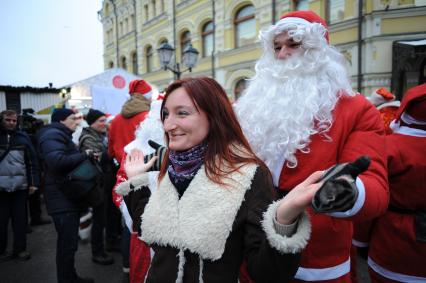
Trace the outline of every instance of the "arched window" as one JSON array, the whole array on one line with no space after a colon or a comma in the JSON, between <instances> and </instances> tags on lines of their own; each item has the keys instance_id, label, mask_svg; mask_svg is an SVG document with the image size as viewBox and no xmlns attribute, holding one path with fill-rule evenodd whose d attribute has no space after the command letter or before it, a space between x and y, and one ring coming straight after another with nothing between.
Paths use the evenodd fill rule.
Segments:
<instances>
[{"instance_id":1,"label":"arched window","mask_svg":"<svg viewBox=\"0 0 426 283\"><path fill-rule=\"evenodd\" d=\"M114 68L114 64L111 60L108 64L109 69L110 68Z\"/></svg>"},{"instance_id":2,"label":"arched window","mask_svg":"<svg viewBox=\"0 0 426 283\"><path fill-rule=\"evenodd\" d=\"M148 46L146 49L146 72L151 72L153 67L153 50L152 46Z\"/></svg>"},{"instance_id":3,"label":"arched window","mask_svg":"<svg viewBox=\"0 0 426 283\"><path fill-rule=\"evenodd\" d=\"M247 78L243 77L245 78L242 78L235 84L234 93L235 100L237 100L242 94L246 88L247 86Z\"/></svg>"},{"instance_id":4,"label":"arched window","mask_svg":"<svg viewBox=\"0 0 426 283\"><path fill-rule=\"evenodd\" d=\"M203 57L206 57L211 55L213 50L213 23L214 22L210 21L203 26L202 33L202 40L203 48L202 53Z\"/></svg>"},{"instance_id":5,"label":"arched window","mask_svg":"<svg viewBox=\"0 0 426 283\"><path fill-rule=\"evenodd\" d=\"M165 38L164 38L160 40L158 46L160 46L164 43L168 43L168 40Z\"/></svg>"},{"instance_id":6,"label":"arched window","mask_svg":"<svg viewBox=\"0 0 426 283\"><path fill-rule=\"evenodd\" d=\"M121 68L122 68L126 70L127 70L127 66L126 57L124 56L122 57L121 58Z\"/></svg>"},{"instance_id":7,"label":"arched window","mask_svg":"<svg viewBox=\"0 0 426 283\"><path fill-rule=\"evenodd\" d=\"M256 29L255 10L254 6L248 5L242 8L237 12L234 20L235 32L235 43L236 47L240 47L253 42L255 38L257 33Z\"/></svg>"},{"instance_id":8,"label":"arched window","mask_svg":"<svg viewBox=\"0 0 426 283\"><path fill-rule=\"evenodd\" d=\"M191 33L188 31L186 31L182 33L180 40L181 54L181 58L182 58L185 48L191 44Z\"/></svg>"},{"instance_id":9,"label":"arched window","mask_svg":"<svg viewBox=\"0 0 426 283\"><path fill-rule=\"evenodd\" d=\"M133 52L132 55L132 69L133 73L137 75L138 71L137 57L137 53L135 52Z\"/></svg>"}]
</instances>

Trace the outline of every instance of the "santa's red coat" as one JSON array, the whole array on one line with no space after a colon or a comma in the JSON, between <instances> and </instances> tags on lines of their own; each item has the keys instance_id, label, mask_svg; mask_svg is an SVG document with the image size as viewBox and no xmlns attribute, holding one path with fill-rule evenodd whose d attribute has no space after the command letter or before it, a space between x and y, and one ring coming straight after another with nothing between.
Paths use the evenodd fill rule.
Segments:
<instances>
[{"instance_id":1,"label":"santa's red coat","mask_svg":"<svg viewBox=\"0 0 426 283\"><path fill-rule=\"evenodd\" d=\"M424 136L414 136L403 134L395 133L386 137L386 150L388 161L390 196L390 205L407 211L407 213L398 213L391 211L386 212L386 214L376 220L371 235L369 257L369 264L372 265L376 264L380 267L386 269L381 271L386 272L388 271L405 275L420 277L426 282L426 270L424 261L426 257L426 243L417 242L414 227L414 214L409 212L421 211L426 212L426 131L422 131ZM393 276L389 272L388 275Z\"/></svg>"},{"instance_id":2,"label":"santa's red coat","mask_svg":"<svg viewBox=\"0 0 426 283\"><path fill-rule=\"evenodd\" d=\"M349 271L349 262L353 229L351 220L360 221L367 220L385 213L389 199L386 164L384 156L384 130L383 123L376 108L362 96L358 94L354 97L345 96L339 99L333 112L333 125L327 134L329 138L322 135L312 135L308 153L296 152L297 166L289 169L285 164L280 176L279 189L290 190L300 183L316 170L324 170L338 163L351 162L363 155L371 156L371 164L368 170L359 176L365 188L365 200L359 210L342 218L333 217L323 214L314 214L312 210L308 209L311 216L312 230L311 238L306 248L302 253L301 267L295 277L307 281L316 281L323 280L328 276L333 279L324 282L350 282Z\"/></svg>"},{"instance_id":3,"label":"santa's red coat","mask_svg":"<svg viewBox=\"0 0 426 283\"><path fill-rule=\"evenodd\" d=\"M141 122L145 119L149 112L145 111L146 112L141 112L129 118L126 118L119 114L113 119L109 128L108 135L108 144L109 142L108 151L109 155L114 158L119 162L123 159L124 153L124 147L135 139L135 131Z\"/></svg>"}]
</instances>

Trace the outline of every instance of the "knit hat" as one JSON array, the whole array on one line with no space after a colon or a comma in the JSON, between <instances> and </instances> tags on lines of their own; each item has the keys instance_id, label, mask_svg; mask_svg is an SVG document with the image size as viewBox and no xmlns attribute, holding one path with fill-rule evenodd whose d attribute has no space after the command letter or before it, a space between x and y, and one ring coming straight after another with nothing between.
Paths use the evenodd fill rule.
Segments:
<instances>
[{"instance_id":1,"label":"knit hat","mask_svg":"<svg viewBox=\"0 0 426 283\"><path fill-rule=\"evenodd\" d=\"M152 93L152 89L151 87L146 81L142 80L134 80L130 82L129 87L129 94L132 95L136 93L143 94L147 99L151 99Z\"/></svg>"},{"instance_id":2,"label":"knit hat","mask_svg":"<svg viewBox=\"0 0 426 283\"><path fill-rule=\"evenodd\" d=\"M64 120L69 116L75 113L74 112L74 111L70 109L66 108L55 108L51 116L51 122L59 122Z\"/></svg>"},{"instance_id":3,"label":"knit hat","mask_svg":"<svg viewBox=\"0 0 426 283\"><path fill-rule=\"evenodd\" d=\"M105 113L101 112L101 111L94 109L89 109L89 110L86 116L86 122L90 125L91 125L102 116L106 116Z\"/></svg>"},{"instance_id":4,"label":"knit hat","mask_svg":"<svg viewBox=\"0 0 426 283\"><path fill-rule=\"evenodd\" d=\"M311 11L294 11L292 12L286 13L281 16L280 21L276 24L285 24L290 23L307 26L313 23L318 23L322 25L326 30L325 37L328 43L329 41L328 27L325 20L315 13Z\"/></svg>"},{"instance_id":5,"label":"knit hat","mask_svg":"<svg viewBox=\"0 0 426 283\"><path fill-rule=\"evenodd\" d=\"M426 125L426 83L425 83L409 89L405 94L401 102L401 105L397 113L396 117L397 121L398 119L407 120L408 119L407 123L412 124ZM408 117L402 117L404 113L408 114L408 115L415 120L412 120Z\"/></svg>"}]
</instances>

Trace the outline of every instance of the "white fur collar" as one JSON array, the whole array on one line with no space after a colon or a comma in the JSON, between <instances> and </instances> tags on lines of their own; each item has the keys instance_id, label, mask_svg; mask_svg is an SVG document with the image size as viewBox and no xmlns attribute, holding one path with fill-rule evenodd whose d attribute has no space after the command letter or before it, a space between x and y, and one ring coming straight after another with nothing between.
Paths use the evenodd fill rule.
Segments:
<instances>
[{"instance_id":1,"label":"white fur collar","mask_svg":"<svg viewBox=\"0 0 426 283\"><path fill-rule=\"evenodd\" d=\"M251 183L257 168L256 164L250 164L242 167L239 172L230 173L230 180L225 179L231 185L226 187L217 184L208 179L202 166L179 201L177 193L170 180L168 175L165 175L158 188L151 196L142 216L142 240L149 244L167 245L180 249L187 249L205 259L215 260L220 259L224 251L226 242L231 230L237 213L244 199L245 192L251 188Z\"/></svg>"}]
</instances>

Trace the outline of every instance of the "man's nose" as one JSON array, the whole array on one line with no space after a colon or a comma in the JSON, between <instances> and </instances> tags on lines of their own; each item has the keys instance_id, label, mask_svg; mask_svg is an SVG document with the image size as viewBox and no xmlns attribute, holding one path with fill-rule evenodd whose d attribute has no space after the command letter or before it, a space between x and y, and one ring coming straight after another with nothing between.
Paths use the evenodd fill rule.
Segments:
<instances>
[{"instance_id":1,"label":"man's nose","mask_svg":"<svg viewBox=\"0 0 426 283\"><path fill-rule=\"evenodd\" d=\"M283 45L280 49L277 55L277 59L284 60L282 59L286 59L292 54L289 52L289 48L287 46Z\"/></svg>"}]
</instances>

